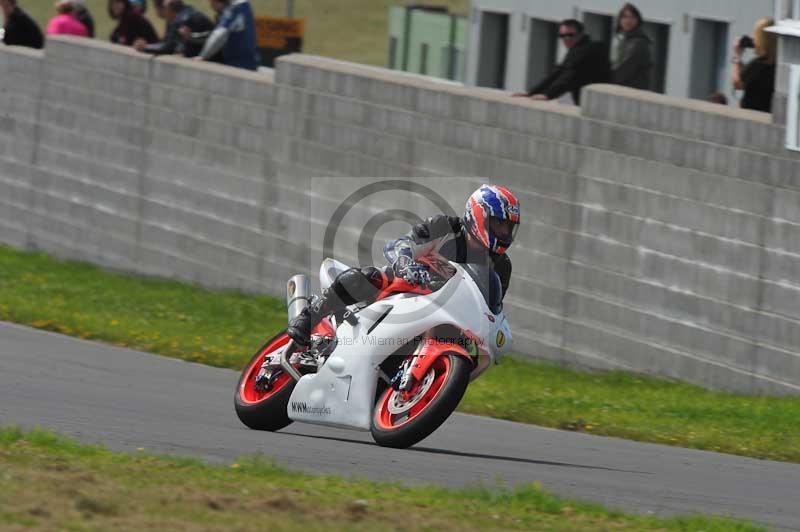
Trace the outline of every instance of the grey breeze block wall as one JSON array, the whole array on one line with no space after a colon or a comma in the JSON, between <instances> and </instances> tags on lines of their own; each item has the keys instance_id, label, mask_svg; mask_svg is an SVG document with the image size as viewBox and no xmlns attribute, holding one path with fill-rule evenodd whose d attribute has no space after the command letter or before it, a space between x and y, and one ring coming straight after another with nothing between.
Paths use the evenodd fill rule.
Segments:
<instances>
[{"instance_id":1,"label":"grey breeze block wall","mask_svg":"<svg viewBox=\"0 0 800 532\"><path fill-rule=\"evenodd\" d=\"M586 90L582 109L516 99L494 91L453 86L395 72L298 54L280 60L274 77L169 58L152 59L113 45L65 37L49 38L45 53L0 47L0 242L125 270L177 278L213 287L282 294L289 274L313 272L326 219L347 193L346 187L307 179L312 176L430 177L463 176L445 197L454 207L463 204L466 192L487 178L509 186L521 196L524 225L512 253L514 273L506 307L515 331L515 350L526 355L590 367L628 369L741 392L786 394L800 392L800 159L782 149L783 130L768 115L599 84ZM390 207L377 202L359 207L362 218ZM359 234L358 220L342 227L343 234ZM413 200L397 195L391 209Z\"/></svg>"}]
</instances>

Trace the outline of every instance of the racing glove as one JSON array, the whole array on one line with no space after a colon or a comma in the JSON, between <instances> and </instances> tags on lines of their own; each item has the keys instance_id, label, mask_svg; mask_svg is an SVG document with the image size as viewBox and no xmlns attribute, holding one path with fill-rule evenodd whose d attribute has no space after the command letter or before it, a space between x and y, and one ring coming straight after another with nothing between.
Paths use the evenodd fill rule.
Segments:
<instances>
[{"instance_id":1,"label":"racing glove","mask_svg":"<svg viewBox=\"0 0 800 532\"><path fill-rule=\"evenodd\" d=\"M401 272L398 275L410 284L415 286L426 287L431 285L432 279L429 271L424 265L417 263L412 263Z\"/></svg>"},{"instance_id":2,"label":"racing glove","mask_svg":"<svg viewBox=\"0 0 800 532\"><path fill-rule=\"evenodd\" d=\"M412 244L410 240L405 237L400 239L388 242L384 248L384 255L388 263L396 274L402 276L400 273L413 263L414 256L414 252Z\"/></svg>"},{"instance_id":3,"label":"racing glove","mask_svg":"<svg viewBox=\"0 0 800 532\"><path fill-rule=\"evenodd\" d=\"M395 275L403 279L411 285L424 287L428 286L433 282L429 271L426 266L414 261L414 252L411 241L407 238L402 238L397 240L390 242L384 247L384 255L389 263Z\"/></svg>"}]
</instances>

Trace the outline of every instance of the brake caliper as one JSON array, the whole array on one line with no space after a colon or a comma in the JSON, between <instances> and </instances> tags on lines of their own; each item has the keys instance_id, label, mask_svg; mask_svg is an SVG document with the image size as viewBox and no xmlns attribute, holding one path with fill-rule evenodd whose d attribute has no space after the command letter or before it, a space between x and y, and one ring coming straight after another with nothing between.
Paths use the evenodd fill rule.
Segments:
<instances>
[{"instance_id":1,"label":"brake caliper","mask_svg":"<svg viewBox=\"0 0 800 532\"><path fill-rule=\"evenodd\" d=\"M402 392L408 392L412 386L413 382L411 369L413 360L413 357L406 359L401 365L393 378L391 379L390 384L395 391Z\"/></svg>"}]
</instances>

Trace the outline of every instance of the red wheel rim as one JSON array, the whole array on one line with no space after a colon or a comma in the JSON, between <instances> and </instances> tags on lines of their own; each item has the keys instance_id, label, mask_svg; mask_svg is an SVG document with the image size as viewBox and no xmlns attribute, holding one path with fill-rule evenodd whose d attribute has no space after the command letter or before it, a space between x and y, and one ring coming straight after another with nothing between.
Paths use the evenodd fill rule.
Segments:
<instances>
[{"instance_id":1,"label":"red wheel rim","mask_svg":"<svg viewBox=\"0 0 800 532\"><path fill-rule=\"evenodd\" d=\"M286 345L289 341L288 335L284 334L268 344L260 351L259 356L255 357L245 373L245 377L240 387L240 397L243 403L250 404L256 404L264 401L275 395L279 391L292 379L289 375L283 372L276 378L269 390L265 391L258 390L255 385L255 381L260 369L266 355Z\"/></svg>"},{"instance_id":2,"label":"red wheel rim","mask_svg":"<svg viewBox=\"0 0 800 532\"><path fill-rule=\"evenodd\" d=\"M379 402L380 406L375 421L380 428L386 430L396 429L410 422L420 415L433 401L440 391L447 379L451 371L451 363L448 355L443 355L438 357L429 370L429 374L434 371L434 379L431 385L409 410L401 414L395 414L389 411L389 403L397 392L391 387L384 392ZM409 395L414 394L412 389Z\"/></svg>"}]
</instances>

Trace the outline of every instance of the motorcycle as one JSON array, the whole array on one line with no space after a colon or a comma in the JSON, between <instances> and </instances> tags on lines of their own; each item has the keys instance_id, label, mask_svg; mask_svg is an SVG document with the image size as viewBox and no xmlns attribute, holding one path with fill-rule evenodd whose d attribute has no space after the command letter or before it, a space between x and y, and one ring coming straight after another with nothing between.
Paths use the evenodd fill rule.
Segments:
<instances>
[{"instance_id":1,"label":"motorcycle","mask_svg":"<svg viewBox=\"0 0 800 532\"><path fill-rule=\"evenodd\" d=\"M250 429L277 431L296 421L371 432L375 442L384 447L408 448L432 434L456 409L469 384L511 348L512 340L511 329L502 311L502 290L498 275L485 265L456 263L440 259L428 259L429 272L439 272L431 285L423 287L410 284L398 276L368 305L347 307L347 311L325 317L313 330L310 347L301 349L283 331L265 343L243 369L235 394L235 410L240 420ZM310 303L310 281L306 275L294 275L286 285L289 320ZM321 264L319 276L322 289L329 287L337 275L350 267L329 257Z\"/></svg>"}]
</instances>

